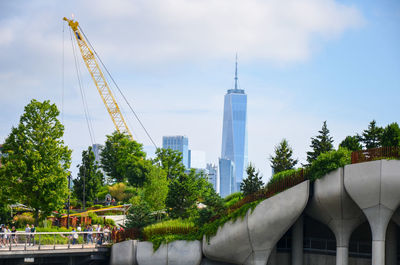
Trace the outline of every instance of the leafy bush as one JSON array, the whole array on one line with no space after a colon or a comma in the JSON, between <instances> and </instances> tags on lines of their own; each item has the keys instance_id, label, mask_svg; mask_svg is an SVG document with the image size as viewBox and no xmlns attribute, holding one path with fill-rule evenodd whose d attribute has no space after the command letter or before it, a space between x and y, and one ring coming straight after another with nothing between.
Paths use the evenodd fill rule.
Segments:
<instances>
[{"instance_id":1,"label":"leafy bush","mask_svg":"<svg viewBox=\"0 0 400 265\"><path fill-rule=\"evenodd\" d=\"M184 220L180 219L174 219L170 220L146 226L143 230L145 237L149 239L155 236L170 234L189 234L197 231L197 227L195 226L194 222L187 219Z\"/></svg>"},{"instance_id":2,"label":"leafy bush","mask_svg":"<svg viewBox=\"0 0 400 265\"><path fill-rule=\"evenodd\" d=\"M345 148L339 148L338 150L328 151L330 152L323 153L317 157L317 159L313 161L308 170L309 179L314 180L318 179L322 177L332 171L339 168L351 163L351 151Z\"/></svg>"},{"instance_id":3,"label":"leafy bush","mask_svg":"<svg viewBox=\"0 0 400 265\"><path fill-rule=\"evenodd\" d=\"M14 216L13 221L16 227L20 228L24 228L26 225L27 224L32 224L34 223L34 219L32 214L30 213L22 213L24 214Z\"/></svg>"},{"instance_id":4,"label":"leafy bush","mask_svg":"<svg viewBox=\"0 0 400 265\"><path fill-rule=\"evenodd\" d=\"M143 202L137 205L134 205L129 209L127 217L126 227L129 228L136 228L140 229L154 222L154 218L153 217L149 206L146 202L142 201Z\"/></svg>"},{"instance_id":5,"label":"leafy bush","mask_svg":"<svg viewBox=\"0 0 400 265\"><path fill-rule=\"evenodd\" d=\"M111 226L115 226L116 225L114 220L112 219L110 219L106 218L105 221L105 225Z\"/></svg>"},{"instance_id":6,"label":"leafy bush","mask_svg":"<svg viewBox=\"0 0 400 265\"><path fill-rule=\"evenodd\" d=\"M286 178L287 177L291 176L296 173L300 172L302 169L303 168L299 168L297 169L293 169L282 171L273 175L269 182L269 184L271 184L279 181Z\"/></svg>"},{"instance_id":7,"label":"leafy bush","mask_svg":"<svg viewBox=\"0 0 400 265\"><path fill-rule=\"evenodd\" d=\"M237 192L233 193L225 197L223 201L224 202L224 206L227 207L228 207L234 204L239 201L239 200L243 198L243 196L241 192Z\"/></svg>"}]
</instances>

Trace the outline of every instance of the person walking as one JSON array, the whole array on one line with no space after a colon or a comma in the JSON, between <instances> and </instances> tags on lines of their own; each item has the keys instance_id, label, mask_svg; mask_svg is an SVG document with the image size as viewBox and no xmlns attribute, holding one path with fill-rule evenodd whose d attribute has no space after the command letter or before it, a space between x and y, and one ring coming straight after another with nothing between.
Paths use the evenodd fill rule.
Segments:
<instances>
[{"instance_id":1,"label":"person walking","mask_svg":"<svg viewBox=\"0 0 400 265\"><path fill-rule=\"evenodd\" d=\"M36 229L33 223L31 226L30 233L31 231L31 238L32 244L34 247L35 243L35 237Z\"/></svg>"},{"instance_id":2,"label":"person walking","mask_svg":"<svg viewBox=\"0 0 400 265\"><path fill-rule=\"evenodd\" d=\"M87 236L87 241L88 245L90 241L93 245L93 233L92 235L93 229L91 225L89 225L88 228L88 232L89 232Z\"/></svg>"},{"instance_id":3,"label":"person walking","mask_svg":"<svg viewBox=\"0 0 400 265\"><path fill-rule=\"evenodd\" d=\"M11 229L10 231L8 224L5 229L5 246L7 246L7 244L11 245Z\"/></svg>"},{"instance_id":4,"label":"person walking","mask_svg":"<svg viewBox=\"0 0 400 265\"><path fill-rule=\"evenodd\" d=\"M26 235L25 233L26 242L28 245L29 247L31 243L30 233L31 231L30 225L28 224L27 224L25 230Z\"/></svg>"},{"instance_id":5,"label":"person walking","mask_svg":"<svg viewBox=\"0 0 400 265\"><path fill-rule=\"evenodd\" d=\"M72 245L75 245L77 243L78 237L79 237L77 232L76 231L74 227L72 231L73 232L72 236L73 242L72 240Z\"/></svg>"},{"instance_id":6,"label":"person walking","mask_svg":"<svg viewBox=\"0 0 400 265\"><path fill-rule=\"evenodd\" d=\"M4 225L1 225L0 228L0 248L1 248L5 247L4 240L5 235L4 232L5 234L5 229Z\"/></svg>"},{"instance_id":7,"label":"person walking","mask_svg":"<svg viewBox=\"0 0 400 265\"><path fill-rule=\"evenodd\" d=\"M11 237L12 243L16 244L14 245L17 246L17 242L16 231L17 231L15 226L12 226L11 233L12 234Z\"/></svg>"}]
</instances>

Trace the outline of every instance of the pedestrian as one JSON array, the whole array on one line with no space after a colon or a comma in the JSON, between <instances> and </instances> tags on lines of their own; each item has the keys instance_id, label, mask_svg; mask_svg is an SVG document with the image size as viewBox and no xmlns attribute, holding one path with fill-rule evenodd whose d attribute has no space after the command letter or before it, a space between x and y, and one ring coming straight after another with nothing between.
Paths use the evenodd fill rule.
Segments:
<instances>
[{"instance_id":1,"label":"pedestrian","mask_svg":"<svg viewBox=\"0 0 400 265\"><path fill-rule=\"evenodd\" d=\"M109 239L110 231L108 226L105 226L103 231L104 233L104 243L108 243L109 241Z\"/></svg>"},{"instance_id":2,"label":"pedestrian","mask_svg":"<svg viewBox=\"0 0 400 265\"><path fill-rule=\"evenodd\" d=\"M15 226L12 226L11 232L12 236L11 237L12 243L16 244L14 245L17 246L17 242L16 231L17 231Z\"/></svg>"},{"instance_id":3,"label":"pedestrian","mask_svg":"<svg viewBox=\"0 0 400 265\"><path fill-rule=\"evenodd\" d=\"M91 242L92 244L93 242L93 229L91 225L89 225L88 228L87 243Z\"/></svg>"},{"instance_id":4,"label":"pedestrian","mask_svg":"<svg viewBox=\"0 0 400 265\"><path fill-rule=\"evenodd\" d=\"M83 241L84 243L88 243L87 240L88 225L87 224L83 231L84 232L83 237Z\"/></svg>"},{"instance_id":5,"label":"pedestrian","mask_svg":"<svg viewBox=\"0 0 400 265\"><path fill-rule=\"evenodd\" d=\"M31 231L31 238L32 244L34 247L35 243L35 237L36 229L33 223L31 226L30 233Z\"/></svg>"},{"instance_id":6,"label":"pedestrian","mask_svg":"<svg viewBox=\"0 0 400 265\"><path fill-rule=\"evenodd\" d=\"M72 236L73 242L72 240L72 245L76 244L79 237L77 232L76 231L74 227L72 231L73 232Z\"/></svg>"},{"instance_id":7,"label":"pedestrian","mask_svg":"<svg viewBox=\"0 0 400 265\"><path fill-rule=\"evenodd\" d=\"M26 244L27 242L29 247L31 243L30 233L31 231L30 226L31 225L27 224L25 230L25 232Z\"/></svg>"},{"instance_id":8,"label":"pedestrian","mask_svg":"<svg viewBox=\"0 0 400 265\"><path fill-rule=\"evenodd\" d=\"M4 240L5 235L4 232L5 234L5 229L4 225L1 225L0 228L0 248L1 248L5 247Z\"/></svg>"},{"instance_id":9,"label":"pedestrian","mask_svg":"<svg viewBox=\"0 0 400 265\"><path fill-rule=\"evenodd\" d=\"M8 224L5 229L5 245L7 245L7 242L10 246L11 244L11 229L10 231Z\"/></svg>"}]
</instances>

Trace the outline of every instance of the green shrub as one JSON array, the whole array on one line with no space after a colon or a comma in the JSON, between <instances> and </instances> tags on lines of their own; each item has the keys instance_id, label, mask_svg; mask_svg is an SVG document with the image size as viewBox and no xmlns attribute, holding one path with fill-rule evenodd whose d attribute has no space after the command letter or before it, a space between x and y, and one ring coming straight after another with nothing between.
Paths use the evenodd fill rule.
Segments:
<instances>
[{"instance_id":1,"label":"green shrub","mask_svg":"<svg viewBox=\"0 0 400 265\"><path fill-rule=\"evenodd\" d=\"M291 176L295 174L296 173L300 172L302 169L303 168L299 168L297 169L293 169L282 171L273 175L269 182L269 184L270 184L274 183Z\"/></svg>"},{"instance_id":2,"label":"green shrub","mask_svg":"<svg viewBox=\"0 0 400 265\"><path fill-rule=\"evenodd\" d=\"M227 207L228 207L234 204L239 201L239 200L243 198L243 196L241 192L237 192L233 193L225 197L223 201L224 202L224 206Z\"/></svg>"},{"instance_id":3,"label":"green shrub","mask_svg":"<svg viewBox=\"0 0 400 265\"><path fill-rule=\"evenodd\" d=\"M171 234L189 234L197 231L197 227L196 227L194 222L188 219L174 219L170 220L154 224L144 227L143 232L146 238L150 239L154 236L157 236Z\"/></svg>"},{"instance_id":4,"label":"green shrub","mask_svg":"<svg viewBox=\"0 0 400 265\"><path fill-rule=\"evenodd\" d=\"M131 207L128 212L126 226L128 228L136 228L140 229L154 222L154 218L152 214L149 206L146 202L142 201L140 204L131 206Z\"/></svg>"},{"instance_id":5,"label":"green shrub","mask_svg":"<svg viewBox=\"0 0 400 265\"><path fill-rule=\"evenodd\" d=\"M313 161L308 170L309 179L314 180L318 179L324 176L330 172L351 163L351 151L345 148L339 148L338 150L328 151L330 152L323 153L317 157L317 159Z\"/></svg>"},{"instance_id":6,"label":"green shrub","mask_svg":"<svg viewBox=\"0 0 400 265\"><path fill-rule=\"evenodd\" d=\"M114 226L116 225L114 220L112 219L107 219L106 217L105 221L105 225Z\"/></svg>"},{"instance_id":7,"label":"green shrub","mask_svg":"<svg viewBox=\"0 0 400 265\"><path fill-rule=\"evenodd\" d=\"M31 213L22 213L24 214L14 216L13 221L16 227L20 228L24 228L26 225L27 224L32 224L34 223L34 219Z\"/></svg>"}]
</instances>

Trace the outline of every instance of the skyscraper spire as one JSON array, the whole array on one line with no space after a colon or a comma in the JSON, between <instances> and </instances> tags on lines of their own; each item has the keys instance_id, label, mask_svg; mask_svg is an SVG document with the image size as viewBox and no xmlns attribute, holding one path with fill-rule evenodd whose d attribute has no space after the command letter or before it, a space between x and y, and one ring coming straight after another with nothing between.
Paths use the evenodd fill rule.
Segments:
<instances>
[{"instance_id":1,"label":"skyscraper spire","mask_svg":"<svg viewBox=\"0 0 400 265\"><path fill-rule=\"evenodd\" d=\"M239 89L238 88L238 78L237 73L238 57L236 52L236 56L235 69L235 79L234 77L235 81L235 90Z\"/></svg>"}]
</instances>

